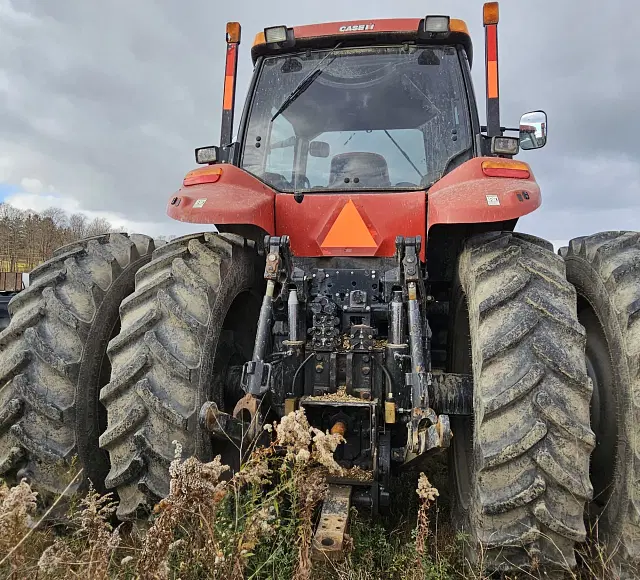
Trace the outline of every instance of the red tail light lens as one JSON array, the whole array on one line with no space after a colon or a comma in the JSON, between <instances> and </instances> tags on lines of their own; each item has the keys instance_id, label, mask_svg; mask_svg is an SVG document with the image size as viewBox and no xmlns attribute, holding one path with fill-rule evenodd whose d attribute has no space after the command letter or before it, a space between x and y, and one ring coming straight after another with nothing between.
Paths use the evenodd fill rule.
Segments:
<instances>
[{"instance_id":1,"label":"red tail light lens","mask_svg":"<svg viewBox=\"0 0 640 580\"><path fill-rule=\"evenodd\" d=\"M185 177L183 181L183 186L189 186L210 183L216 183L220 178L222 174L222 168L206 167L205 168L201 168L190 171Z\"/></svg>"},{"instance_id":2,"label":"red tail light lens","mask_svg":"<svg viewBox=\"0 0 640 580\"><path fill-rule=\"evenodd\" d=\"M482 164L482 170L485 175L489 177L498 177L524 179L530 179L530 170L528 165L522 162L509 160L498 160L496 161L484 161Z\"/></svg>"}]
</instances>

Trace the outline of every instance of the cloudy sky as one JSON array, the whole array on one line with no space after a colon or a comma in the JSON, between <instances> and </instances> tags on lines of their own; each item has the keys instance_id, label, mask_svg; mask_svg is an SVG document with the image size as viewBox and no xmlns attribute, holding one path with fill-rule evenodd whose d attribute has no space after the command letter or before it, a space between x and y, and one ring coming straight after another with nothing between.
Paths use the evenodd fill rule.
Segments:
<instances>
[{"instance_id":1,"label":"cloudy sky","mask_svg":"<svg viewBox=\"0 0 640 580\"><path fill-rule=\"evenodd\" d=\"M0 198L21 208L40 210L53 206L107 218L117 227L158 235L191 232L195 227L174 223L165 216L166 201L192 166L194 147L218 142L222 94L225 22L238 19L243 25L244 49L241 54L238 102L242 102L251 72L249 50L254 34L269 25L291 25L338 20L366 21L386 17L422 17L425 12L447 14L466 20L475 40L474 76L479 97L484 93L482 7L481 0L350 0L295 1L223 0L107 0L0 0ZM518 228L556 241L605 229L640 229L640 10L631 1L555 0L502 0L500 23L502 123L514 125L525 111L541 108L549 114L549 142L544 149L520 155L531 164L543 191L543 208L521 220Z\"/></svg>"}]
</instances>

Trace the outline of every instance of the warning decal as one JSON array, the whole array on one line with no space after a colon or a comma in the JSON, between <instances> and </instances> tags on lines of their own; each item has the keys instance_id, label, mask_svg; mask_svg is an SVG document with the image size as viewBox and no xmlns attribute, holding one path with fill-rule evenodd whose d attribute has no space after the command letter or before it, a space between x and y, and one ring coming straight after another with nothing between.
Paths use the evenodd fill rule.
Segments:
<instances>
[{"instance_id":1,"label":"warning decal","mask_svg":"<svg viewBox=\"0 0 640 580\"><path fill-rule=\"evenodd\" d=\"M323 248L376 248L378 245L373 236L352 200L350 199L343 207L324 239L320 245Z\"/></svg>"}]
</instances>

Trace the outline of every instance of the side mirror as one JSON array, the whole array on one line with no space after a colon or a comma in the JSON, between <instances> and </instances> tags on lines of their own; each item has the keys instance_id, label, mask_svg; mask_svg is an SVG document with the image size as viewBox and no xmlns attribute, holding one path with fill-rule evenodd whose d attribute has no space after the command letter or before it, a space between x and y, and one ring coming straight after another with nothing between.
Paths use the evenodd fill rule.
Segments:
<instances>
[{"instance_id":1,"label":"side mirror","mask_svg":"<svg viewBox=\"0 0 640 580\"><path fill-rule=\"evenodd\" d=\"M206 146L206 147L195 148L195 158L197 164L213 164L219 162L221 158L220 153L220 148L217 146Z\"/></svg>"},{"instance_id":2,"label":"side mirror","mask_svg":"<svg viewBox=\"0 0 640 580\"><path fill-rule=\"evenodd\" d=\"M313 157L324 158L329 157L330 153L330 147L329 143L320 141L314 141L309 144L309 155Z\"/></svg>"},{"instance_id":3,"label":"side mirror","mask_svg":"<svg viewBox=\"0 0 640 580\"><path fill-rule=\"evenodd\" d=\"M520 134L520 146L522 150L530 150L542 148L546 144L547 138L547 114L543 111L533 111L522 115L519 128Z\"/></svg>"}]
</instances>

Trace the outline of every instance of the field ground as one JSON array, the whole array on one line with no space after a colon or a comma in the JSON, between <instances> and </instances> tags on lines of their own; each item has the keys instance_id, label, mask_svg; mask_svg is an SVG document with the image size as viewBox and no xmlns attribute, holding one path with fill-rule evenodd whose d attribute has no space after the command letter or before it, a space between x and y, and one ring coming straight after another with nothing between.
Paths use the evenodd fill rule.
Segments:
<instances>
[{"instance_id":1,"label":"field ground","mask_svg":"<svg viewBox=\"0 0 640 580\"><path fill-rule=\"evenodd\" d=\"M323 472L336 467L331 454L338 440L309 427L303 414L293 421L276 426L277 438L271 447L255 451L239 473L225 479L225 468L216 460L205 465L194 459L181 460L179 445L170 470L172 481L170 496L156 506L148 524L134 526L131 522L118 525L113 516L116 507L110 496L102 496L91 490L84 498L48 497L35 494L26 481L10 487L3 483L0 487L0 578L19 579L177 579L332 580L450 580L464 578L479 580L486 577L464 558L465 539L455 534L449 523L449 500L445 458L435 459L426 475L420 475L420 498L417 492L419 474L405 474L396 480L392 496L392 516L375 520L354 510L350 529L351 549L345 562L311 562L310 549L313 526L325 489ZM580 569L565 578L584 580L615 578L597 545L590 545L579 558ZM509 578L539 578L533 570ZM71 466L68 476L70 482L79 474L78 466ZM46 524L39 521L45 512Z\"/></svg>"}]
</instances>

